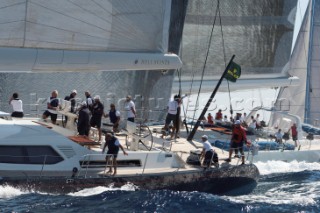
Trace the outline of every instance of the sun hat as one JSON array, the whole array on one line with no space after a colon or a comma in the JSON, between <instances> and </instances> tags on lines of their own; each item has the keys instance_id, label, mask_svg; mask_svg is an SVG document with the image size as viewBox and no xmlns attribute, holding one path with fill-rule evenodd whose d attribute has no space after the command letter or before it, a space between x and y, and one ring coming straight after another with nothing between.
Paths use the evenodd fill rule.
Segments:
<instances>
[{"instance_id":1,"label":"sun hat","mask_svg":"<svg viewBox=\"0 0 320 213\"><path fill-rule=\"evenodd\" d=\"M236 120L235 122L236 126L237 124L241 124L240 120Z\"/></svg>"},{"instance_id":2,"label":"sun hat","mask_svg":"<svg viewBox=\"0 0 320 213\"><path fill-rule=\"evenodd\" d=\"M204 135L200 138L208 139L208 136L206 135Z\"/></svg>"}]
</instances>

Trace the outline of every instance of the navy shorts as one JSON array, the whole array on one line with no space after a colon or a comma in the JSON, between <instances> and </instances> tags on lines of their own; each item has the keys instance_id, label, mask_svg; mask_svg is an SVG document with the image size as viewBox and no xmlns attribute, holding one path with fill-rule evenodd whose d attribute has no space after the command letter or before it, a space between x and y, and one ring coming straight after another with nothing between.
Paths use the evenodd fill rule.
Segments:
<instances>
[{"instance_id":1,"label":"navy shorts","mask_svg":"<svg viewBox=\"0 0 320 213\"><path fill-rule=\"evenodd\" d=\"M57 114L54 114L52 113L47 110L42 114L45 115L47 117L51 116L49 117L51 117L51 121L56 121L57 119Z\"/></svg>"},{"instance_id":2,"label":"navy shorts","mask_svg":"<svg viewBox=\"0 0 320 213\"><path fill-rule=\"evenodd\" d=\"M115 153L109 152L109 149L107 153L106 159L112 155L114 157L112 158L117 158L118 152Z\"/></svg>"},{"instance_id":3,"label":"navy shorts","mask_svg":"<svg viewBox=\"0 0 320 213\"><path fill-rule=\"evenodd\" d=\"M165 124L168 125L172 122L171 121L175 124L176 119L176 115L175 115L168 113L166 117Z\"/></svg>"},{"instance_id":4,"label":"navy shorts","mask_svg":"<svg viewBox=\"0 0 320 213\"><path fill-rule=\"evenodd\" d=\"M100 117L94 116L92 116L90 122L91 127L94 127L101 128L101 117L99 116Z\"/></svg>"},{"instance_id":5,"label":"navy shorts","mask_svg":"<svg viewBox=\"0 0 320 213\"><path fill-rule=\"evenodd\" d=\"M243 153L243 145L244 145L243 141L239 142L236 142L232 141L231 144L231 148L234 149L240 150L241 153Z\"/></svg>"}]
</instances>

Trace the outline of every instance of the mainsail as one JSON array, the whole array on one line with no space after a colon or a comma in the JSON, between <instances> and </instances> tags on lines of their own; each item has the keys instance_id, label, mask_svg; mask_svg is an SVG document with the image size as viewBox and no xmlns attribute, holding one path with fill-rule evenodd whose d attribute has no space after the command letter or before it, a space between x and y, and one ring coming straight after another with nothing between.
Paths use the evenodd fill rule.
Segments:
<instances>
[{"instance_id":1,"label":"mainsail","mask_svg":"<svg viewBox=\"0 0 320 213\"><path fill-rule=\"evenodd\" d=\"M0 73L0 110L11 112L8 98L15 92L19 92L19 97L23 100L25 114L41 114L46 107L46 99L55 88L60 92L58 97L62 99L74 89L78 90L77 101L84 100L84 91L89 90L92 95L99 94L107 110L110 103L114 103L119 111L123 111L124 97L131 95L136 103L138 118L143 121L150 119L157 121L162 120L164 115L163 111L171 94L171 88L175 70L181 66L181 62L177 54L180 46L187 0L57 0L53 1L41 0L6 0L0 2ZM154 72L155 68L164 72ZM100 71L112 70L109 72L100 72ZM124 111L121 116L125 117Z\"/></svg>"},{"instance_id":2,"label":"mainsail","mask_svg":"<svg viewBox=\"0 0 320 213\"><path fill-rule=\"evenodd\" d=\"M57 0L53 1L41 0L11 0L0 2L0 71L6 72L11 71L92 71L119 70L144 70L175 69L180 68L181 64L180 58L173 54L167 54L168 48L169 31L171 8L171 0L133 0L129 1L121 0L114 1L104 0Z\"/></svg>"}]
</instances>

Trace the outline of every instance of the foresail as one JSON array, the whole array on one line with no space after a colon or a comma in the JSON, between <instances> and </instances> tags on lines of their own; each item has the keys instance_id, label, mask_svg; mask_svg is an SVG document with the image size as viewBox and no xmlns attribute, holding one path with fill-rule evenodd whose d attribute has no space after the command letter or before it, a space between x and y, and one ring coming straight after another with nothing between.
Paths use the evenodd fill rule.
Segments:
<instances>
[{"instance_id":1,"label":"foresail","mask_svg":"<svg viewBox=\"0 0 320 213\"><path fill-rule=\"evenodd\" d=\"M292 114L298 115L306 123L319 125L318 121L320 114L319 108L320 102L320 90L318 86L320 81L319 72L320 57L319 54L319 36L320 28L319 23L315 20L319 20L320 14L317 9L320 5L317 1L311 1L315 5L309 4L309 5L302 24L290 61L290 67L289 74L299 77L300 83L298 87L281 88L276 104L276 108L279 110L285 110Z\"/></svg>"}]
</instances>

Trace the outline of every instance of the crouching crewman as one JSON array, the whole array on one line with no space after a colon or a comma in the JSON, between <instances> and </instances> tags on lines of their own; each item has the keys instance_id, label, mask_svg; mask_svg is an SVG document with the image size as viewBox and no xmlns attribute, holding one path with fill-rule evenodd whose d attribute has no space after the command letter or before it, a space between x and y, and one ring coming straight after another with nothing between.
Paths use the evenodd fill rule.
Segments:
<instances>
[{"instance_id":1,"label":"crouching crewman","mask_svg":"<svg viewBox=\"0 0 320 213\"><path fill-rule=\"evenodd\" d=\"M218 165L218 157L217 153L213 150L213 148L208 140L208 136L207 135L203 135L201 138L201 139L203 143L203 149L201 153L200 160L204 159L202 165L207 168L209 168L212 164L217 167Z\"/></svg>"}]
</instances>

